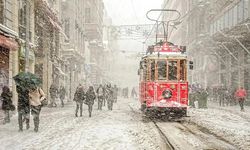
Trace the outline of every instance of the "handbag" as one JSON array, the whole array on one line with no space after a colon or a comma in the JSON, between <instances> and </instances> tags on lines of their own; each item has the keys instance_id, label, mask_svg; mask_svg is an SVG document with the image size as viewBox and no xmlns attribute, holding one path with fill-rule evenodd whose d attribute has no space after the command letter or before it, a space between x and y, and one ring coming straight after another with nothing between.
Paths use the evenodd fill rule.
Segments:
<instances>
[{"instance_id":1,"label":"handbag","mask_svg":"<svg viewBox=\"0 0 250 150\"><path fill-rule=\"evenodd\" d=\"M38 89L40 96L40 101L42 106L47 106L48 105L48 101L45 97L44 98L40 92L40 88Z\"/></svg>"}]
</instances>

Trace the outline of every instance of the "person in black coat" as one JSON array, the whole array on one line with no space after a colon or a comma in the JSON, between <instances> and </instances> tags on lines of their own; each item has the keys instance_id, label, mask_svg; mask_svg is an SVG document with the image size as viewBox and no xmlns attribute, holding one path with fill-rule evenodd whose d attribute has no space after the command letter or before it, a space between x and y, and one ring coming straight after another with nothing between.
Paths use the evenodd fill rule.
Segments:
<instances>
[{"instance_id":1,"label":"person in black coat","mask_svg":"<svg viewBox=\"0 0 250 150\"><path fill-rule=\"evenodd\" d=\"M107 101L108 109L111 110L113 109L114 97L114 91L112 87L111 88L111 84L107 87L108 95Z\"/></svg>"},{"instance_id":2,"label":"person in black coat","mask_svg":"<svg viewBox=\"0 0 250 150\"><path fill-rule=\"evenodd\" d=\"M57 87L56 83L53 82L50 87L49 91L51 99L50 100L50 106L53 107L57 107L56 100L56 99L58 96L59 91Z\"/></svg>"},{"instance_id":3,"label":"person in black coat","mask_svg":"<svg viewBox=\"0 0 250 150\"><path fill-rule=\"evenodd\" d=\"M59 95L60 93L61 106L64 107L64 100L66 95L66 91L64 87L62 85L60 88Z\"/></svg>"},{"instance_id":4,"label":"person in black coat","mask_svg":"<svg viewBox=\"0 0 250 150\"><path fill-rule=\"evenodd\" d=\"M80 117L82 117L82 108L83 102L85 99L85 93L83 87L84 86L79 85L76 90L76 92L75 92L73 101L77 102L76 103L76 107L75 116L78 117L78 111L80 107Z\"/></svg>"},{"instance_id":5,"label":"person in black coat","mask_svg":"<svg viewBox=\"0 0 250 150\"><path fill-rule=\"evenodd\" d=\"M17 84L16 89L16 90L18 94L18 117L19 131L23 131L23 122L26 121L26 129L29 129L30 112L29 97L29 93L28 89L22 86L18 86Z\"/></svg>"},{"instance_id":6,"label":"person in black coat","mask_svg":"<svg viewBox=\"0 0 250 150\"><path fill-rule=\"evenodd\" d=\"M86 103L88 106L89 116L90 118L92 114L92 110L94 103L94 99L95 101L96 97L93 86L90 86L88 89L87 93L86 91Z\"/></svg>"},{"instance_id":7,"label":"person in black coat","mask_svg":"<svg viewBox=\"0 0 250 150\"><path fill-rule=\"evenodd\" d=\"M5 86L2 88L3 93L2 91L1 96L3 100L2 104L2 108L4 112L5 115L4 120L4 124L6 123L10 123L10 115L9 113L12 108L10 107L13 107L12 100L11 101L12 95L12 91L11 93L9 87Z\"/></svg>"}]
</instances>

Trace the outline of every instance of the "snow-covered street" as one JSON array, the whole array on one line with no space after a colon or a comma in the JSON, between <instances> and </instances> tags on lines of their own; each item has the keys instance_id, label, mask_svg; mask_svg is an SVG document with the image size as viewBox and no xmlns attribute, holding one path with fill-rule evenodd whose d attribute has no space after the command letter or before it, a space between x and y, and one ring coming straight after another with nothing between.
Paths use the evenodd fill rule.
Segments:
<instances>
[{"instance_id":1,"label":"snow-covered street","mask_svg":"<svg viewBox=\"0 0 250 150\"><path fill-rule=\"evenodd\" d=\"M74 114L75 107L74 103L67 104L65 108L43 108L41 115L41 122L39 132L35 133L33 130L33 122L31 122L31 128L22 132L18 132L17 115L12 116L10 124L0 125L0 140L1 150L24 149L85 149L89 150L96 149L133 149L137 150L144 149L148 150L167 149L166 144L163 139L156 126L161 130L176 149L243 149L247 150L250 146L250 132L249 115L245 112L237 111L238 106L220 108L210 104L208 109L189 109L189 117L180 122L156 121L155 125L152 121L146 119L139 110L139 102L133 99L126 99L120 98L114 106L114 111L108 111L106 107L101 111L97 110L96 105L93 113L93 117L89 119L86 105L84 108L84 116L76 118Z\"/></svg>"},{"instance_id":2,"label":"snow-covered street","mask_svg":"<svg viewBox=\"0 0 250 150\"><path fill-rule=\"evenodd\" d=\"M245 108L246 112L241 112L239 106L218 107L218 103L216 106L214 103L210 103L208 107L210 108L206 109L189 109L189 114L190 116L189 121L207 129L214 134L235 145L240 149L250 150L250 116L249 111L250 113L250 107L246 106Z\"/></svg>"},{"instance_id":3,"label":"snow-covered street","mask_svg":"<svg viewBox=\"0 0 250 150\"><path fill-rule=\"evenodd\" d=\"M164 149L160 136L152 123L144 123L141 121L141 116L134 114L128 106L128 100L122 99L118 103L114 105L114 111L108 111L106 107L103 111L99 111L95 108L93 111L93 117L89 119L87 111L87 106L84 107L84 116L76 118L74 115L75 105L73 104L66 105L66 108L43 108L41 113L40 128L38 133L33 132L33 122L31 122L31 128L22 132L18 132L17 116L13 116L11 119L11 123L6 125L0 125L0 150L23 149L89 149L129 149Z\"/></svg>"}]
</instances>

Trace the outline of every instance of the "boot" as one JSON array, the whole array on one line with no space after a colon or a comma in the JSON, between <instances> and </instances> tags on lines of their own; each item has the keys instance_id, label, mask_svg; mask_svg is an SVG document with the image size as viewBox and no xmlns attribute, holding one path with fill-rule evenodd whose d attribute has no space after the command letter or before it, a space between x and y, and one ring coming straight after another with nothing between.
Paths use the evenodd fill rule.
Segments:
<instances>
[{"instance_id":1,"label":"boot","mask_svg":"<svg viewBox=\"0 0 250 150\"><path fill-rule=\"evenodd\" d=\"M34 132L38 132L38 127L35 127L34 130Z\"/></svg>"},{"instance_id":2,"label":"boot","mask_svg":"<svg viewBox=\"0 0 250 150\"><path fill-rule=\"evenodd\" d=\"M38 132L39 122L39 117L34 117L33 121L34 119L34 123L35 129L34 127L34 132Z\"/></svg>"},{"instance_id":3,"label":"boot","mask_svg":"<svg viewBox=\"0 0 250 150\"><path fill-rule=\"evenodd\" d=\"M30 127L29 123L29 119L26 118L26 129L28 130Z\"/></svg>"},{"instance_id":4,"label":"boot","mask_svg":"<svg viewBox=\"0 0 250 150\"><path fill-rule=\"evenodd\" d=\"M20 127L18 131L20 132L23 132L23 129L21 128Z\"/></svg>"},{"instance_id":5,"label":"boot","mask_svg":"<svg viewBox=\"0 0 250 150\"><path fill-rule=\"evenodd\" d=\"M75 117L78 117L78 114L75 114Z\"/></svg>"}]
</instances>

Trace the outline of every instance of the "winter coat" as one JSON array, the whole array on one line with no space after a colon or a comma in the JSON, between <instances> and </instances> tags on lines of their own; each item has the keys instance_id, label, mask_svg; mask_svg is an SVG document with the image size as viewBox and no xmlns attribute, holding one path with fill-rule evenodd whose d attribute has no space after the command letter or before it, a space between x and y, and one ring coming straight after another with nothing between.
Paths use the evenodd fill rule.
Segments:
<instances>
[{"instance_id":1,"label":"winter coat","mask_svg":"<svg viewBox=\"0 0 250 150\"><path fill-rule=\"evenodd\" d=\"M99 87L97 90L97 95L100 96L104 96L105 94L105 89L103 87Z\"/></svg>"},{"instance_id":2,"label":"winter coat","mask_svg":"<svg viewBox=\"0 0 250 150\"><path fill-rule=\"evenodd\" d=\"M49 90L50 94L50 97L53 99L57 97L58 91L58 90L55 84L52 84Z\"/></svg>"},{"instance_id":3,"label":"winter coat","mask_svg":"<svg viewBox=\"0 0 250 150\"><path fill-rule=\"evenodd\" d=\"M86 92L86 104L89 105L93 105L94 103L94 99L95 101L96 97L94 90L87 89L89 90Z\"/></svg>"},{"instance_id":4,"label":"winter coat","mask_svg":"<svg viewBox=\"0 0 250 150\"><path fill-rule=\"evenodd\" d=\"M85 99L85 93L83 89L83 87L78 87L74 95L74 97L73 101L80 102L78 103L83 103L83 102Z\"/></svg>"},{"instance_id":5,"label":"winter coat","mask_svg":"<svg viewBox=\"0 0 250 150\"><path fill-rule=\"evenodd\" d=\"M245 89L238 89L235 94L235 97L239 99L246 98L247 94Z\"/></svg>"},{"instance_id":6,"label":"winter coat","mask_svg":"<svg viewBox=\"0 0 250 150\"><path fill-rule=\"evenodd\" d=\"M12 99L12 93L9 91L5 92L3 91L1 95L2 99L2 109L5 110L11 110L12 102L11 97Z\"/></svg>"},{"instance_id":7,"label":"winter coat","mask_svg":"<svg viewBox=\"0 0 250 150\"><path fill-rule=\"evenodd\" d=\"M110 101L114 101L114 92L112 88L107 88L107 100Z\"/></svg>"},{"instance_id":8,"label":"winter coat","mask_svg":"<svg viewBox=\"0 0 250 150\"><path fill-rule=\"evenodd\" d=\"M29 101L29 93L28 89L24 88L26 87L16 86L16 90L18 94L18 111L25 111L26 113L30 112Z\"/></svg>"},{"instance_id":9,"label":"winter coat","mask_svg":"<svg viewBox=\"0 0 250 150\"><path fill-rule=\"evenodd\" d=\"M42 89L40 88L38 88L34 90L29 92L29 101L31 106L36 106L34 107L39 106L43 105L42 104L42 101L46 99L45 95Z\"/></svg>"}]
</instances>

